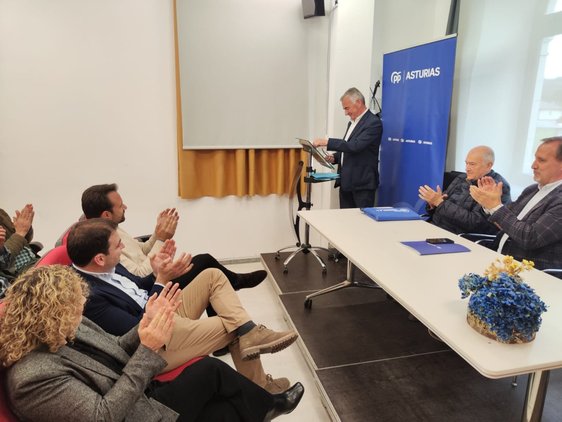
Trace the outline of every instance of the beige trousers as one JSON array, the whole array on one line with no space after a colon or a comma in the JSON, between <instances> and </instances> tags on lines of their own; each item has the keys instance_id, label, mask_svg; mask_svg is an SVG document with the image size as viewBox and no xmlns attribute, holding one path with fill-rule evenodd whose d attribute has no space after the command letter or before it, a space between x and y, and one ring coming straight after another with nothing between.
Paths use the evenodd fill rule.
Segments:
<instances>
[{"instance_id":1,"label":"beige trousers","mask_svg":"<svg viewBox=\"0 0 562 422\"><path fill-rule=\"evenodd\" d=\"M199 274L189 285L184 288L181 294L182 303L176 313L172 337L162 356L168 363L165 372L175 368L194 357L207 355L228 345L236 369L243 375L262 387L266 384L266 377L260 359L249 361L242 361L240 356L239 345L234 331L239 327L251 319L241 304L237 294L224 274L219 269L206 269ZM207 318L199 319L210 303L218 315Z\"/></svg>"}]
</instances>

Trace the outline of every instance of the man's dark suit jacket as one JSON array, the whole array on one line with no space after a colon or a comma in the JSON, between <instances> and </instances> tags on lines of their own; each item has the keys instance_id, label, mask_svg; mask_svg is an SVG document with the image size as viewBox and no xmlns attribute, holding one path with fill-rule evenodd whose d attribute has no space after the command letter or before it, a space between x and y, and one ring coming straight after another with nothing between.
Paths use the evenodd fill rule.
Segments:
<instances>
[{"instance_id":1,"label":"man's dark suit jacket","mask_svg":"<svg viewBox=\"0 0 562 422\"><path fill-rule=\"evenodd\" d=\"M461 173L454 179L444 192L448 198L435 208L426 208L431 217L431 223L456 234L471 232L475 233L494 234L498 233L498 227L488 221L488 216L483 210L481 206L471 197L469 187L477 182L466 180L466 173ZM486 176L493 178L497 184L500 180L503 184L501 201L504 204L511 202L510 186L506 180L498 173L492 170Z\"/></svg>"},{"instance_id":2,"label":"man's dark suit jacket","mask_svg":"<svg viewBox=\"0 0 562 422\"><path fill-rule=\"evenodd\" d=\"M353 131L347 142L343 139L329 138L327 146L327 150L338 151L334 156L336 164L341 163L341 156L344 152L343 164L340 169L340 179L336 183L336 187L340 186L342 190L346 191L363 190L374 190L378 187L379 181L378 162L379 164L379 151L382 133L382 124L380 118L368 110L362 117Z\"/></svg>"},{"instance_id":3,"label":"man's dark suit jacket","mask_svg":"<svg viewBox=\"0 0 562 422\"><path fill-rule=\"evenodd\" d=\"M76 270L86 281L90 287L90 293L84 309L83 315L101 327L107 332L114 335L123 335L139 323L143 315L144 311L132 298L122 291L115 287L96 277ZM149 296L162 290L162 286L154 284L155 280L153 274L143 278L134 275L128 271L119 263L114 271L134 282L140 288L148 291Z\"/></svg>"},{"instance_id":4,"label":"man's dark suit jacket","mask_svg":"<svg viewBox=\"0 0 562 422\"><path fill-rule=\"evenodd\" d=\"M505 255L510 255L518 260L525 259L534 261L535 267L539 269L554 268L562 268L562 185L553 190L526 214L520 222L516 217L538 190L538 185L534 184L526 188L515 202L502 207L489 217L489 221L499 224L502 230L498 234L496 238L496 248L504 232L510 235L501 252Z\"/></svg>"}]
</instances>

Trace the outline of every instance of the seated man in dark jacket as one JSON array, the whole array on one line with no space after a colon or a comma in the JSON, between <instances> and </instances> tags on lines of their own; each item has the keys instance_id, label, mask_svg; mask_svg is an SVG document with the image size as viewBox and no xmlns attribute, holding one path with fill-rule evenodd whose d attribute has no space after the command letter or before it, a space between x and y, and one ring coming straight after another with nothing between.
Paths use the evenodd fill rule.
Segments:
<instances>
[{"instance_id":1,"label":"seated man in dark jacket","mask_svg":"<svg viewBox=\"0 0 562 422\"><path fill-rule=\"evenodd\" d=\"M503 204L511 203L510 187L506 180L499 174L492 170L495 158L493 150L486 146L479 146L470 150L466 158L466 174L462 173L454 179L444 193L438 185L435 191L429 185L419 186L419 197L427 202L427 210L431 217L430 222L442 228L457 234L471 232L476 233L497 234L498 228L489 222L487 216L483 211L481 206L471 197L469 187L485 176L492 177L497 183L502 181L503 187L501 199Z\"/></svg>"},{"instance_id":2,"label":"seated man in dark jacket","mask_svg":"<svg viewBox=\"0 0 562 422\"><path fill-rule=\"evenodd\" d=\"M162 353L168 364L167 370L175 368L195 357L205 355L228 345L235 365L239 372L271 393L281 393L291 386L287 378L274 378L264 373L259 354L278 352L292 344L299 335L292 330L277 332L255 324L242 305L237 295L225 275L217 269L210 268L200 273L181 293L182 304L176 311L176 321L171 339ZM117 223L104 219L89 219L75 224L70 230L67 246L69 255L75 268L90 286L90 297L84 308L84 315L110 334L123 335L139 323L146 311L148 300L154 293L160 294L167 282L188 269L190 256L183 254L174 260L175 244L171 239L166 240L162 248L152 259L154 274L141 278L130 273L119 262L123 246L117 230ZM219 315L200 319L202 312L211 303Z\"/></svg>"},{"instance_id":3,"label":"seated man in dark jacket","mask_svg":"<svg viewBox=\"0 0 562 422\"><path fill-rule=\"evenodd\" d=\"M27 204L20 210L16 210L14 218L10 218L9 214L0 208L0 227L3 231L3 243L0 249L0 297L3 296L2 286L6 287L14 279L36 263L39 258L31 248L30 243L33 237L33 230L32 226L34 214L33 205Z\"/></svg>"}]
</instances>

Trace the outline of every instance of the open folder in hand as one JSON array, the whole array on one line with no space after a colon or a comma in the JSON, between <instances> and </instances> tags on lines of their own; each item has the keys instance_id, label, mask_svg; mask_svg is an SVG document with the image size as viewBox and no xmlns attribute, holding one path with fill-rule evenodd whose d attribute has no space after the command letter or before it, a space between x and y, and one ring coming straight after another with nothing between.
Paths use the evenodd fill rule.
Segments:
<instances>
[{"instance_id":1,"label":"open folder in hand","mask_svg":"<svg viewBox=\"0 0 562 422\"><path fill-rule=\"evenodd\" d=\"M296 138L305 151L311 153L318 163L319 163L323 166L328 168L334 170L335 168L326 158L328 154L325 150L316 148L311 142L305 139L301 138Z\"/></svg>"}]
</instances>

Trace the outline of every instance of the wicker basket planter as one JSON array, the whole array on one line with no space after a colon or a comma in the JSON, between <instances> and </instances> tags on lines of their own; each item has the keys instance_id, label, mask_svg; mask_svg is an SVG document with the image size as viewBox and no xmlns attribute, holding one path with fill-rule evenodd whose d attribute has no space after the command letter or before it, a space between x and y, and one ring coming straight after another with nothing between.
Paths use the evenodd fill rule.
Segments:
<instances>
[{"instance_id":1,"label":"wicker basket planter","mask_svg":"<svg viewBox=\"0 0 562 422\"><path fill-rule=\"evenodd\" d=\"M470 326L476 331L481 334L493 340L504 343L513 344L517 344L526 343L534 340L536 336L536 332L532 334L530 340L520 333L514 331L511 337L504 341L503 339L498 338L497 334L490 330L489 325L484 322L480 319L474 314L468 310L467 315L467 321Z\"/></svg>"}]
</instances>

